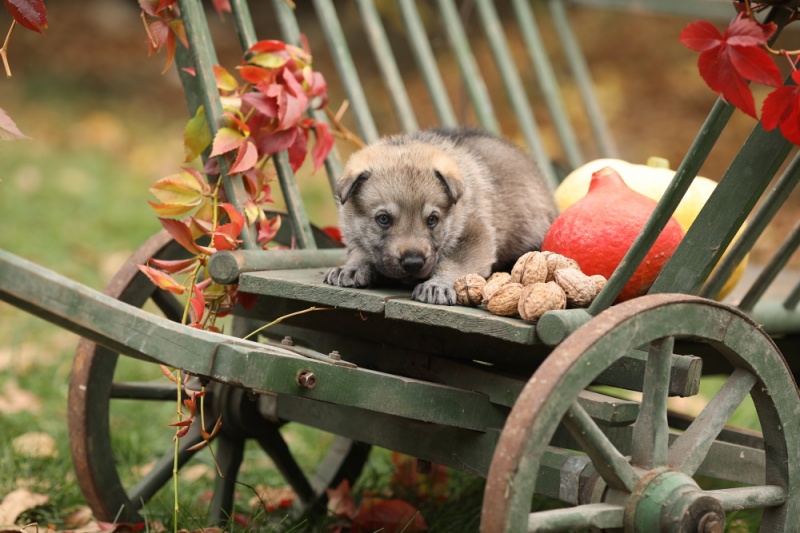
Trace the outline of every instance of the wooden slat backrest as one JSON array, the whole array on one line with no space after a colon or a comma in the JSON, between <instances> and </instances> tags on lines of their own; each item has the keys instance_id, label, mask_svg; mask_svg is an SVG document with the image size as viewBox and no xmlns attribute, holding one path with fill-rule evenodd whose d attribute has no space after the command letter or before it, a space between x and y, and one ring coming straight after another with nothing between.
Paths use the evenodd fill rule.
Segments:
<instances>
[{"instance_id":1,"label":"wooden slat backrest","mask_svg":"<svg viewBox=\"0 0 800 533\"><path fill-rule=\"evenodd\" d=\"M538 160L553 185L557 184L557 173L546 150L529 99L530 90L519 73L533 69L561 148L564 168L573 168L585 160L561 100L558 78L539 34L537 18L543 11L528 0L510 0L514 22L519 25L520 42L511 43L493 0L473 0L472 4L493 60L493 66L482 64L474 53L473 30L455 0L438 0L434 3L400 0L396 4L408 41L400 45L388 37L385 17L374 0L352 0L396 117L396 123L402 131L415 131L423 121L414 114L419 90L411 96L398 57L412 56L439 126L457 126L461 120L448 96L455 84L466 93L474 120L473 124L502 134L494 108L503 95L491 94L482 75L488 70L496 71L504 89L504 103L511 107L520 137ZM754 224L705 289L701 284L719 258L704 251L716 245L724 249L756 201L735 193L739 182L748 179L735 166L770 157L774 164L759 167L758 185L751 192L757 199L789 151L774 135L756 131L728 173L701 220L714 218L714 209L725 211L727 227L711 236L698 227L698 238L687 239L652 290L712 295L774 214L796 181L795 170L788 172L782 187L756 217L764 220ZM696 5L685 2L661 4L645 0L548 0L546 16L555 27L566 62L585 108L588 123L601 156L616 156L616 151L594 95L589 71L568 20L566 8L570 3L718 15L725 15L717 1L701 2ZM345 34L339 14L350 4L323 0L311 0L296 7L305 10L313 8L349 105L349 112L363 141L371 142L390 132L375 121L360 72L350 51L351 36ZM712 111L707 122L677 172L675 181L613 281L591 309L593 314L607 307L642 257L699 170L733 111L721 101ZM295 181L284 155L277 157L275 162L300 248L314 248L308 221ZM440 65L441 45L433 46L419 8L430 10L436 18L438 34L444 35L460 77L457 81L444 79ZM299 43L301 31L293 10L285 0L271 0L274 15L281 28L281 36L261 36ZM256 38L245 1L232 0L242 47L247 47ZM220 123L214 104L214 83L208 85L209 73L197 77L206 86L188 99L208 106L209 123ZM214 60L209 39L196 46L210 50L202 62L203 51L193 52L188 64L203 65ZM331 184L342 170L341 162L335 152L325 162ZM192 11L201 18L198 0L181 0L181 6L188 20ZM524 48L530 63L515 64L511 50L518 46ZM796 247L791 235L783 254L775 259L777 266ZM235 199L237 185L235 176L225 187ZM208 36L201 22L191 33ZM757 287L747 302L757 300ZM244 246L252 248L251 239L245 238Z\"/></svg>"}]
</instances>

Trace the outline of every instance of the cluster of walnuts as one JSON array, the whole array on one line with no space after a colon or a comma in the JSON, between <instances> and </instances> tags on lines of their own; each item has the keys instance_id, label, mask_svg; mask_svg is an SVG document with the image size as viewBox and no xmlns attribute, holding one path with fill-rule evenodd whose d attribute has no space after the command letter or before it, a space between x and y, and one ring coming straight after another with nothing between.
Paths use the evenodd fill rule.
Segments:
<instances>
[{"instance_id":1,"label":"cluster of walnuts","mask_svg":"<svg viewBox=\"0 0 800 533\"><path fill-rule=\"evenodd\" d=\"M457 304L467 306L485 306L487 310L496 315L513 317L518 316L527 321L532 322L537 320L547 311L560 309L588 307L606 283L606 278L601 275L588 276L581 271L576 261L556 253L535 251L526 253L518 259L511 272L496 272L486 279L477 274L469 274L456 280L454 286L457 296Z\"/></svg>"}]
</instances>

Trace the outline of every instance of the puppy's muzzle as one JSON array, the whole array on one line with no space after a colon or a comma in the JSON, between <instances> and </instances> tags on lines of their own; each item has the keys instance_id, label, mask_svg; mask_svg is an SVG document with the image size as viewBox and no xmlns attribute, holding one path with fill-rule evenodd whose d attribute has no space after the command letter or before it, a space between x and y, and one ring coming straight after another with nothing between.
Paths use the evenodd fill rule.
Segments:
<instances>
[{"instance_id":1,"label":"puppy's muzzle","mask_svg":"<svg viewBox=\"0 0 800 533\"><path fill-rule=\"evenodd\" d=\"M411 275L416 275L421 271L425 264L425 256L419 252L408 252L403 254L399 261L400 265L406 274Z\"/></svg>"}]
</instances>

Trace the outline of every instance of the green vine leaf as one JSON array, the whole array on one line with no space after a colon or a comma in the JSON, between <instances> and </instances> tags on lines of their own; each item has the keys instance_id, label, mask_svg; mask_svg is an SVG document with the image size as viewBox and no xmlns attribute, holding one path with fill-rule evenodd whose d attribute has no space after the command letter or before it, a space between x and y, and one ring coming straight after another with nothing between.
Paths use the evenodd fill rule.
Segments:
<instances>
[{"instance_id":1,"label":"green vine leaf","mask_svg":"<svg viewBox=\"0 0 800 533\"><path fill-rule=\"evenodd\" d=\"M184 162L189 162L197 158L211 143L211 134L207 122L204 106L199 106L193 118L189 120L184 130L184 138L185 158Z\"/></svg>"}]
</instances>

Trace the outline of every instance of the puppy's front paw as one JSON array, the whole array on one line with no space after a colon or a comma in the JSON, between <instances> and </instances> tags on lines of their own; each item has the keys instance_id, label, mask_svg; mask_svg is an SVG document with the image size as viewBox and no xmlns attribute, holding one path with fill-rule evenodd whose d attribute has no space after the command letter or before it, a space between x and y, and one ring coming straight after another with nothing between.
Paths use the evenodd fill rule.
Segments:
<instances>
[{"instance_id":1,"label":"puppy's front paw","mask_svg":"<svg viewBox=\"0 0 800 533\"><path fill-rule=\"evenodd\" d=\"M369 286L372 280L372 272L370 267L366 265L345 265L333 268L328 271L324 279L325 283L336 286L345 287L363 288Z\"/></svg>"},{"instance_id":2,"label":"puppy's front paw","mask_svg":"<svg viewBox=\"0 0 800 533\"><path fill-rule=\"evenodd\" d=\"M416 286L412 294L412 299L422 302L440 305L454 305L456 302L456 294L452 282L449 283L445 281L435 280L430 280Z\"/></svg>"}]
</instances>

